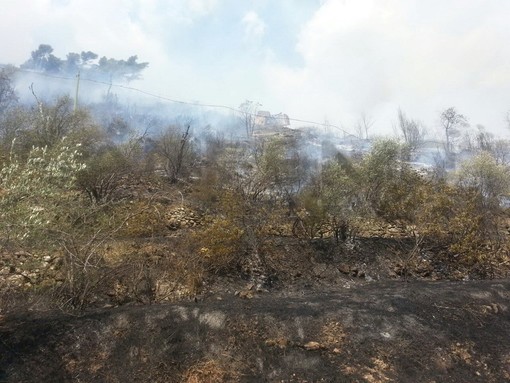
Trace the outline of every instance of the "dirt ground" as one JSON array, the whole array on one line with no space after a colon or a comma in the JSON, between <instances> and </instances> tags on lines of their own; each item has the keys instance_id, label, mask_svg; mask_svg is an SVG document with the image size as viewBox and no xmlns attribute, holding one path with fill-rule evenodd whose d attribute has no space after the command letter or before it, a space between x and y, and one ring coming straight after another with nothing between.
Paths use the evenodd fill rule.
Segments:
<instances>
[{"instance_id":1,"label":"dirt ground","mask_svg":"<svg viewBox=\"0 0 510 383\"><path fill-rule=\"evenodd\" d=\"M510 382L510 281L375 281L346 281L342 286L263 292L250 291L235 294L231 291L217 292L206 295L196 301L97 309L80 316L71 316L59 312L45 313L37 312L6 316L0 319L0 382L355 382L467 382Z\"/></svg>"}]
</instances>

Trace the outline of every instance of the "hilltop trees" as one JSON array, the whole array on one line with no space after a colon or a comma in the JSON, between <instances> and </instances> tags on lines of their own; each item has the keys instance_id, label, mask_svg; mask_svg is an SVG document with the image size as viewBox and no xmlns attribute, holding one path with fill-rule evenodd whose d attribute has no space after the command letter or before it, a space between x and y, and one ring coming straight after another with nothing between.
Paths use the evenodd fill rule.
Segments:
<instances>
[{"instance_id":1,"label":"hilltop trees","mask_svg":"<svg viewBox=\"0 0 510 383\"><path fill-rule=\"evenodd\" d=\"M136 55L131 56L126 60L120 60L104 56L100 58L97 54L91 51L82 51L81 53L69 52L63 60L54 55L52 46L47 44L42 44L34 51L32 51L30 59L23 64L20 68L28 69L51 74L75 75L79 72L86 78L112 82L113 81L129 82L140 78L142 71L148 67L149 63L145 62L140 63Z\"/></svg>"}]
</instances>

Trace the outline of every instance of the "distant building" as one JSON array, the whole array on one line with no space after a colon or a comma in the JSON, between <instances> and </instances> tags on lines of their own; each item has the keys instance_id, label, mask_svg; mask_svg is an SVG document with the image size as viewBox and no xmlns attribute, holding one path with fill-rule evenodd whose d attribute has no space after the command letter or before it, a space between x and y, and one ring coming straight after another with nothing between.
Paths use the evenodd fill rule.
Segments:
<instances>
[{"instance_id":1,"label":"distant building","mask_svg":"<svg viewBox=\"0 0 510 383\"><path fill-rule=\"evenodd\" d=\"M273 115L268 111L258 111L255 120L255 125L256 129L271 128L280 128L285 127L285 128L290 126L290 120L287 114L280 113Z\"/></svg>"},{"instance_id":2,"label":"distant building","mask_svg":"<svg viewBox=\"0 0 510 383\"><path fill-rule=\"evenodd\" d=\"M276 121L277 124L283 127L289 127L290 125L290 120L287 114L281 113L275 114L277 115L272 116Z\"/></svg>"}]
</instances>

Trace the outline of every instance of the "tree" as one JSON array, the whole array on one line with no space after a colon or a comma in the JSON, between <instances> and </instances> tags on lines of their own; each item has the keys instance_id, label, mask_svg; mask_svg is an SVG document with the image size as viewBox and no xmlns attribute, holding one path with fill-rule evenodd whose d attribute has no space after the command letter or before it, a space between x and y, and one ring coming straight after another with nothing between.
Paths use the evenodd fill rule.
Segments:
<instances>
[{"instance_id":1,"label":"tree","mask_svg":"<svg viewBox=\"0 0 510 383\"><path fill-rule=\"evenodd\" d=\"M458 185L464 188L475 192L481 199L482 205L484 209L499 209L502 197L506 196L510 187L510 176L506 167L497 163L493 156L488 152L481 152L480 154L462 163L459 171L457 175L457 179Z\"/></svg>"},{"instance_id":2,"label":"tree","mask_svg":"<svg viewBox=\"0 0 510 383\"><path fill-rule=\"evenodd\" d=\"M398 111L399 127L405 142L409 148L412 153L416 151L420 146L423 142L424 136L424 130L420 123L414 120L408 118L400 108Z\"/></svg>"},{"instance_id":3,"label":"tree","mask_svg":"<svg viewBox=\"0 0 510 383\"><path fill-rule=\"evenodd\" d=\"M493 145L493 155L496 161L499 165L508 165L509 161L510 153L510 142L509 140L501 139L496 139Z\"/></svg>"},{"instance_id":4,"label":"tree","mask_svg":"<svg viewBox=\"0 0 510 383\"><path fill-rule=\"evenodd\" d=\"M391 140L382 140L375 143L370 153L364 157L359 166L360 181L359 186L363 193L363 207L367 216L373 215L390 222L396 222L397 220L412 221L416 209L420 202L420 187L422 179L406 162L409 156L409 150L406 146Z\"/></svg>"},{"instance_id":5,"label":"tree","mask_svg":"<svg viewBox=\"0 0 510 383\"><path fill-rule=\"evenodd\" d=\"M24 129L26 133L20 140L19 144L23 144L27 150L33 146L51 148L65 137L70 138L77 135L80 140L85 138L82 131L93 127L93 123L90 116L86 110L80 110L74 111L72 99L68 96L62 96L50 103L44 102L40 100L36 97L37 107L31 109L28 113L29 114L28 125Z\"/></svg>"},{"instance_id":6,"label":"tree","mask_svg":"<svg viewBox=\"0 0 510 383\"><path fill-rule=\"evenodd\" d=\"M21 67L28 69L51 73L58 73L61 69L63 64L62 60L53 55L53 49L51 45L45 44L40 44L37 50L32 51L30 59L24 63Z\"/></svg>"},{"instance_id":7,"label":"tree","mask_svg":"<svg viewBox=\"0 0 510 383\"><path fill-rule=\"evenodd\" d=\"M369 131L372 127L374 125L374 121L372 117L365 112L362 112L356 124L356 130L358 137L362 139L363 138L368 139L369 137Z\"/></svg>"},{"instance_id":8,"label":"tree","mask_svg":"<svg viewBox=\"0 0 510 383\"><path fill-rule=\"evenodd\" d=\"M85 65L90 65L92 61L97 59L98 57L99 56L95 53L91 51L82 51L80 55L81 59L82 66Z\"/></svg>"},{"instance_id":9,"label":"tree","mask_svg":"<svg viewBox=\"0 0 510 383\"><path fill-rule=\"evenodd\" d=\"M255 164L254 173L249 177L252 179L257 179L260 185L265 189L264 193L273 201L284 200L287 202L304 184L306 179L305 168L308 164L308 158L300 153L300 149L296 140L291 138L272 138L270 139L261 141L256 145L258 150L254 150Z\"/></svg>"},{"instance_id":10,"label":"tree","mask_svg":"<svg viewBox=\"0 0 510 383\"><path fill-rule=\"evenodd\" d=\"M100 139L99 130L87 111L80 109L73 112L72 101L67 95L50 102L43 102L36 97L37 105L30 107L21 105L8 109L1 120L0 129L0 146L8 151L12 151L19 157L26 158L33 147L47 147L51 149L65 137L69 144L82 143L82 149L87 151L98 143Z\"/></svg>"},{"instance_id":11,"label":"tree","mask_svg":"<svg viewBox=\"0 0 510 383\"><path fill-rule=\"evenodd\" d=\"M86 76L93 65L93 61L97 59L98 55L91 51L82 51L81 53L69 52L66 57L62 64L62 72L68 75L74 75L79 72L83 72Z\"/></svg>"},{"instance_id":12,"label":"tree","mask_svg":"<svg viewBox=\"0 0 510 383\"><path fill-rule=\"evenodd\" d=\"M177 183L181 177L189 175L197 160L196 152L193 143L190 131L192 125L188 124L183 130L180 126L169 126L160 136L156 138L155 149L161 160L165 172L171 183Z\"/></svg>"},{"instance_id":13,"label":"tree","mask_svg":"<svg viewBox=\"0 0 510 383\"><path fill-rule=\"evenodd\" d=\"M135 55L130 57L126 60L117 60L112 58L108 58L104 56L99 60L98 65L92 68L99 76L106 80L115 81L117 80L129 82L141 78L141 73L149 64L148 62L138 63L138 57Z\"/></svg>"},{"instance_id":14,"label":"tree","mask_svg":"<svg viewBox=\"0 0 510 383\"><path fill-rule=\"evenodd\" d=\"M497 164L506 164L508 160L510 144L508 140L502 139L496 139L492 133L486 131L482 124L477 126L478 131L475 137L475 143L474 148L476 152L484 152L488 153L493 157Z\"/></svg>"},{"instance_id":15,"label":"tree","mask_svg":"<svg viewBox=\"0 0 510 383\"><path fill-rule=\"evenodd\" d=\"M13 84L13 79L12 79L14 72L14 68L2 68L0 71L0 116L2 116L6 110L17 102L18 98L15 91Z\"/></svg>"},{"instance_id":16,"label":"tree","mask_svg":"<svg viewBox=\"0 0 510 383\"><path fill-rule=\"evenodd\" d=\"M81 58L80 54L71 52L67 54L65 62L63 64L63 71L69 74L76 74L80 70L81 62Z\"/></svg>"},{"instance_id":17,"label":"tree","mask_svg":"<svg viewBox=\"0 0 510 383\"><path fill-rule=\"evenodd\" d=\"M440 121L441 125L444 130L446 139L446 147L445 147L447 155L449 155L453 152L454 146L454 142L455 138L459 136L461 128L468 126L467 118L463 115L457 112L454 107L450 107L441 113L440 117Z\"/></svg>"},{"instance_id":18,"label":"tree","mask_svg":"<svg viewBox=\"0 0 510 383\"><path fill-rule=\"evenodd\" d=\"M358 164L337 151L336 155L332 155L329 161L323 164L317 172L310 177L311 181L306 184L298 195L298 207L293 228L293 235L305 234L310 240L318 236L322 238L330 234L334 237L337 243L346 240L349 232L355 227L356 216L360 213L361 202L363 195Z\"/></svg>"},{"instance_id":19,"label":"tree","mask_svg":"<svg viewBox=\"0 0 510 383\"><path fill-rule=\"evenodd\" d=\"M253 101L247 100L239 106L240 120L245 129L248 138L252 138L256 123L256 117L258 109L262 104Z\"/></svg>"}]
</instances>

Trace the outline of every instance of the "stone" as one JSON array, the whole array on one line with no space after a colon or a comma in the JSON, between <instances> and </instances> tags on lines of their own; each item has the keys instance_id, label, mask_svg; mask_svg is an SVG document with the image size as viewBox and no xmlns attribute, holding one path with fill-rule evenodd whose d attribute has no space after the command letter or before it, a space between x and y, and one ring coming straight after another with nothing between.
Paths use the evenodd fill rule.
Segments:
<instances>
[{"instance_id":1,"label":"stone","mask_svg":"<svg viewBox=\"0 0 510 383\"><path fill-rule=\"evenodd\" d=\"M253 294L252 292L248 290L244 290L239 293L238 296L243 299L251 299L253 298Z\"/></svg>"},{"instance_id":2,"label":"stone","mask_svg":"<svg viewBox=\"0 0 510 383\"><path fill-rule=\"evenodd\" d=\"M327 269L328 266L325 264L320 263L315 266L314 266L312 271L314 275L319 276L324 273Z\"/></svg>"},{"instance_id":3,"label":"stone","mask_svg":"<svg viewBox=\"0 0 510 383\"><path fill-rule=\"evenodd\" d=\"M319 343L315 341L311 341L307 343L303 346L306 350L312 351L314 350L318 350L324 347Z\"/></svg>"}]
</instances>

